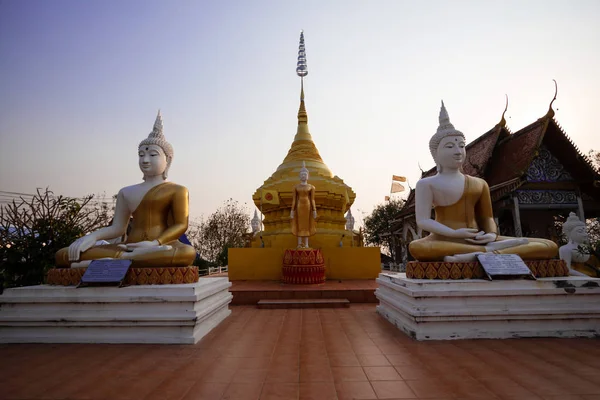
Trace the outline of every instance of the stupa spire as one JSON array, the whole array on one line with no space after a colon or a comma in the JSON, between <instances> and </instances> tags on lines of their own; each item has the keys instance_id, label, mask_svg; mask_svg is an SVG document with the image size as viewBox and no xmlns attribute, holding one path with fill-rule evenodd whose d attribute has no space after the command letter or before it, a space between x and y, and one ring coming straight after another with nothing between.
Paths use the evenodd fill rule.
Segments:
<instances>
[{"instance_id":1,"label":"stupa spire","mask_svg":"<svg viewBox=\"0 0 600 400\"><path fill-rule=\"evenodd\" d=\"M295 140L312 140L308 128L308 118L305 106L304 97L303 80L308 74L303 30L300 34L296 74L301 78L301 82L300 105L298 113L298 128Z\"/></svg>"}]
</instances>

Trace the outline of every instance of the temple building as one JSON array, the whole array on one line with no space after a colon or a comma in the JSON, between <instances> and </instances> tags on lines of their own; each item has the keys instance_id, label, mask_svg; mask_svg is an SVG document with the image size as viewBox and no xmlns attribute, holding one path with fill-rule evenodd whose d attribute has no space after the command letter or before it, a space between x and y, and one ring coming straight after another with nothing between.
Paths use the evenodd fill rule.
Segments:
<instances>
[{"instance_id":1,"label":"temple building","mask_svg":"<svg viewBox=\"0 0 600 400\"><path fill-rule=\"evenodd\" d=\"M557 121L551 104L547 113L536 121L514 133L508 128L503 113L501 121L488 131L467 145L464 173L485 179L490 188L495 218L501 235L520 237L538 237L551 239L558 242L561 237L555 221L564 221L571 211L575 211L581 220L600 216L600 175L589 158L580 151L563 130ZM410 241L427 235L417 231L415 217L415 189L410 192L399 219L393 222L392 231L398 242L397 254L401 254L403 263L411 259L407 249ZM438 172L435 167L422 174L422 178L434 175Z\"/></svg>"}]
</instances>

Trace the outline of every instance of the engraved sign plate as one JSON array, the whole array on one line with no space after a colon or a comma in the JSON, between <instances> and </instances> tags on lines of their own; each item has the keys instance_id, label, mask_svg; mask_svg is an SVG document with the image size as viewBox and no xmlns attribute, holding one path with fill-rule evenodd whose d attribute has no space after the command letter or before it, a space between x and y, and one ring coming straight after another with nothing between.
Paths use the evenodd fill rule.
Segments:
<instances>
[{"instance_id":1,"label":"engraved sign plate","mask_svg":"<svg viewBox=\"0 0 600 400\"><path fill-rule=\"evenodd\" d=\"M501 278L511 278L530 277L535 279L531 271L519 256L514 254L501 254L485 253L477 256L479 261L491 281L492 277Z\"/></svg>"},{"instance_id":2,"label":"engraved sign plate","mask_svg":"<svg viewBox=\"0 0 600 400\"><path fill-rule=\"evenodd\" d=\"M81 279L80 287L89 286L122 286L122 283L132 263L131 260L109 259L105 260L95 260L90 263Z\"/></svg>"}]
</instances>

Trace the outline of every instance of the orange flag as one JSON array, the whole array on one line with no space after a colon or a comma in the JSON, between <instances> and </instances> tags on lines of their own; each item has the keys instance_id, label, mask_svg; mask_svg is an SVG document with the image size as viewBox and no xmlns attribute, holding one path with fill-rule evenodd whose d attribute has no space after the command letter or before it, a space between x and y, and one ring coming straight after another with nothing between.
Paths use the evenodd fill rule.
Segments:
<instances>
[{"instance_id":1,"label":"orange flag","mask_svg":"<svg viewBox=\"0 0 600 400\"><path fill-rule=\"evenodd\" d=\"M393 181L404 182L406 182L406 177L394 175L393 174L392 179Z\"/></svg>"},{"instance_id":2,"label":"orange flag","mask_svg":"<svg viewBox=\"0 0 600 400\"><path fill-rule=\"evenodd\" d=\"M389 192L394 193L401 192L405 190L404 186L399 183L395 182L392 182L391 191Z\"/></svg>"}]
</instances>

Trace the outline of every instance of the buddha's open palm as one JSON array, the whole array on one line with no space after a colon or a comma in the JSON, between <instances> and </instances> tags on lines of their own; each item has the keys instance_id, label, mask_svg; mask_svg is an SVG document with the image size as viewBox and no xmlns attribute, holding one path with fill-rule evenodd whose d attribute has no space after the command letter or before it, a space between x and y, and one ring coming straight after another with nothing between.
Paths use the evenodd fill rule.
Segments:
<instances>
[{"instance_id":1,"label":"buddha's open palm","mask_svg":"<svg viewBox=\"0 0 600 400\"><path fill-rule=\"evenodd\" d=\"M68 250L69 260L72 261L79 261L80 255L83 251L84 252L95 245L96 239L91 235L86 235L76 240L69 246Z\"/></svg>"}]
</instances>

